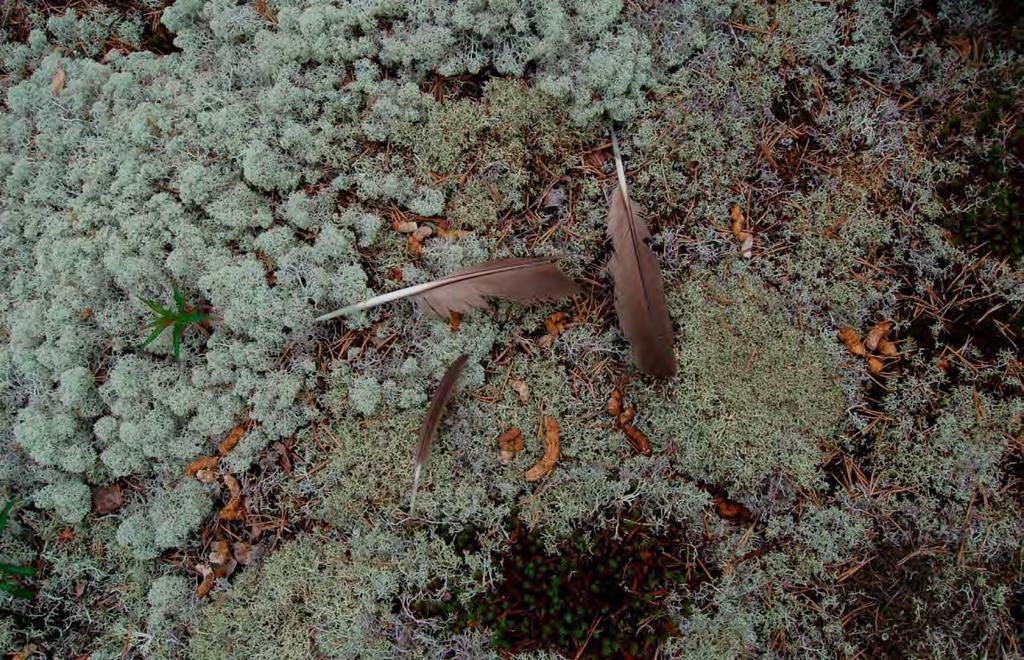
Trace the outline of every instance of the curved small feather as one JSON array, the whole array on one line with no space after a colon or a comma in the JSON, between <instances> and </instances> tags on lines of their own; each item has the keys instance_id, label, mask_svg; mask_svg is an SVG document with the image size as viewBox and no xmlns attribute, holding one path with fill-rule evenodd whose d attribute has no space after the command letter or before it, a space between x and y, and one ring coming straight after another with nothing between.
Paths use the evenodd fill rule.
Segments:
<instances>
[{"instance_id":1,"label":"curved small feather","mask_svg":"<svg viewBox=\"0 0 1024 660\"><path fill-rule=\"evenodd\" d=\"M456 359L443 376L433 396L425 418L420 428L415 460L414 475L409 514L413 513L420 475L422 468L429 456L429 452L447 404L453 393L455 385L468 360L468 356L464 354Z\"/></svg>"}]
</instances>

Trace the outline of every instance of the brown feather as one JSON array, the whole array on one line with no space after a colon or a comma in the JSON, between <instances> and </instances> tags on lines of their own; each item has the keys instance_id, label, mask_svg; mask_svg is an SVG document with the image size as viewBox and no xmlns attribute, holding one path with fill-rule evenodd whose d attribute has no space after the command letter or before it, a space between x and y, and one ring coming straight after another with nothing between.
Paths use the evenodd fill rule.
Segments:
<instances>
[{"instance_id":1,"label":"brown feather","mask_svg":"<svg viewBox=\"0 0 1024 660\"><path fill-rule=\"evenodd\" d=\"M549 257L525 257L494 260L458 271L444 278L381 295L322 316L316 320L321 321L407 297L414 297L419 303L444 319L451 312L463 313L476 308L488 308L486 297L502 298L521 303L556 299L578 293L580 287L557 268L556 259Z\"/></svg>"},{"instance_id":2,"label":"brown feather","mask_svg":"<svg viewBox=\"0 0 1024 660\"><path fill-rule=\"evenodd\" d=\"M635 363L642 372L655 377L670 377L675 375L677 368L673 346L673 330L665 298L662 279L656 256L647 243L650 233L641 215L642 211L629 199L616 140L613 139L619 173L619 185L613 193L609 210L607 231L612 242L613 254L608 264L614 281L616 310L622 332L630 343Z\"/></svg>"},{"instance_id":3,"label":"brown feather","mask_svg":"<svg viewBox=\"0 0 1024 660\"><path fill-rule=\"evenodd\" d=\"M414 479L410 504L410 515L412 515L421 471L429 456L429 452L447 404L453 393L455 385L468 360L468 356L463 354L448 368L435 391L423 423L420 428L415 460Z\"/></svg>"}]
</instances>

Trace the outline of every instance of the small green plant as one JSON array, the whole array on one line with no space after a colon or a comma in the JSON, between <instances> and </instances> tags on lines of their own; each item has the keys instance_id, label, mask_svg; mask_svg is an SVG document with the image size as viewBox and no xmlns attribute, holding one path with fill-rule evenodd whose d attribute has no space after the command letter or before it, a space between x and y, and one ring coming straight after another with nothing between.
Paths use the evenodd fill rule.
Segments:
<instances>
[{"instance_id":1,"label":"small green plant","mask_svg":"<svg viewBox=\"0 0 1024 660\"><path fill-rule=\"evenodd\" d=\"M0 562L0 590L8 593L18 598L29 599L33 598L34 593L8 578L12 576L25 577L34 577L37 573L36 568L14 565ZM0 513L0 534L6 529L15 501L12 499L7 501Z\"/></svg>"},{"instance_id":2,"label":"small green plant","mask_svg":"<svg viewBox=\"0 0 1024 660\"><path fill-rule=\"evenodd\" d=\"M180 362L180 350L182 335L185 328L192 324L199 324L209 320L211 316L198 313L187 306L183 295L175 283L172 283L173 295L177 311L170 311L149 300L143 299L144 303L157 314L157 318L149 323L153 330L141 346L143 349L157 339L168 327L172 327L173 350L176 362Z\"/></svg>"}]
</instances>

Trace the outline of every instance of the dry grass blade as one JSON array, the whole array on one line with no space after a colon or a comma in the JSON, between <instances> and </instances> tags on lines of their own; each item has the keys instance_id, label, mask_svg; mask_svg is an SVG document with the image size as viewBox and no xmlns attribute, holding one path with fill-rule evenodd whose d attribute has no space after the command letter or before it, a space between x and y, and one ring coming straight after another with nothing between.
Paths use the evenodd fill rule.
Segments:
<instances>
[{"instance_id":1,"label":"dry grass blade","mask_svg":"<svg viewBox=\"0 0 1024 660\"><path fill-rule=\"evenodd\" d=\"M420 430L416 455L412 490L410 500L409 515L412 517L422 468L429 456L429 452L447 403L453 394L454 387L469 357L463 354L447 369L433 396L428 411Z\"/></svg>"},{"instance_id":2,"label":"dry grass blade","mask_svg":"<svg viewBox=\"0 0 1024 660\"><path fill-rule=\"evenodd\" d=\"M631 344L634 360L642 372L655 377L670 377L676 374L677 367L673 349L673 330L666 303L661 274L655 254L646 242L651 236L638 208L629 199L624 170L616 136L613 129L611 132L619 182L610 204L607 229L614 251L608 265L614 281L616 310L622 332Z\"/></svg>"},{"instance_id":3,"label":"dry grass blade","mask_svg":"<svg viewBox=\"0 0 1024 660\"><path fill-rule=\"evenodd\" d=\"M579 290L579 286L558 269L555 258L548 257L527 257L495 260L455 272L447 277L380 295L319 317L316 321L323 321L411 296L441 318L447 318L451 312L464 313L476 308L488 308L486 297L502 298L522 303L556 299L576 294Z\"/></svg>"}]
</instances>

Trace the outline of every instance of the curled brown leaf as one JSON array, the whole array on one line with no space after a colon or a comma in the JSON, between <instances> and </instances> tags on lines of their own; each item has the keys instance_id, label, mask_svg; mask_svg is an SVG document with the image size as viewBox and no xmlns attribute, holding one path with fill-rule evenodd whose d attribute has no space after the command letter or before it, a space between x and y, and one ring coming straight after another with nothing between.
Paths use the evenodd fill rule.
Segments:
<instances>
[{"instance_id":1,"label":"curled brown leaf","mask_svg":"<svg viewBox=\"0 0 1024 660\"><path fill-rule=\"evenodd\" d=\"M880 341L888 336L894 324L888 321L883 321L875 325L868 333L863 342L865 347L870 351L876 351Z\"/></svg>"},{"instance_id":2,"label":"curled brown leaf","mask_svg":"<svg viewBox=\"0 0 1024 660\"><path fill-rule=\"evenodd\" d=\"M540 461L528 470L525 475L526 481L531 482L537 481L551 473L559 460L560 455L559 424L553 417L544 416L543 422L545 445L545 451Z\"/></svg>"},{"instance_id":3,"label":"curled brown leaf","mask_svg":"<svg viewBox=\"0 0 1024 660\"><path fill-rule=\"evenodd\" d=\"M186 476L195 477L200 470L215 470L219 461L219 456L209 456L197 459L189 463L185 468L185 472Z\"/></svg>"},{"instance_id":4,"label":"curled brown leaf","mask_svg":"<svg viewBox=\"0 0 1024 660\"><path fill-rule=\"evenodd\" d=\"M221 456L225 456L231 449L233 449L244 436L246 431L246 424L243 422L232 429L226 437L221 442L218 447L218 452Z\"/></svg>"},{"instance_id":5,"label":"curled brown leaf","mask_svg":"<svg viewBox=\"0 0 1024 660\"><path fill-rule=\"evenodd\" d=\"M521 430L517 427L513 427L503 432L498 438L499 452L499 463L503 465L508 465L514 458L516 454L524 449L524 442Z\"/></svg>"},{"instance_id":6,"label":"curled brown leaf","mask_svg":"<svg viewBox=\"0 0 1024 660\"><path fill-rule=\"evenodd\" d=\"M216 577L214 571L209 565L203 564L198 564L195 569L199 575L203 578L201 582L197 587L196 594L198 598L203 598L207 596L214 586Z\"/></svg>"},{"instance_id":7,"label":"curled brown leaf","mask_svg":"<svg viewBox=\"0 0 1024 660\"><path fill-rule=\"evenodd\" d=\"M621 425L627 425L631 423L635 417L635 408L631 404L627 404L617 417L617 422Z\"/></svg>"},{"instance_id":8,"label":"curled brown leaf","mask_svg":"<svg viewBox=\"0 0 1024 660\"><path fill-rule=\"evenodd\" d=\"M858 334L853 328L847 327L842 327L838 333L838 338L844 345L851 354L860 357L867 357L867 351Z\"/></svg>"},{"instance_id":9,"label":"curled brown leaf","mask_svg":"<svg viewBox=\"0 0 1024 660\"><path fill-rule=\"evenodd\" d=\"M622 413L624 394L621 382L620 382L610 395L606 408L609 415L617 418Z\"/></svg>"},{"instance_id":10,"label":"curled brown leaf","mask_svg":"<svg viewBox=\"0 0 1024 660\"><path fill-rule=\"evenodd\" d=\"M880 354L886 357L898 357L898 349L896 344L886 339L881 339L878 343L877 349Z\"/></svg>"},{"instance_id":11,"label":"curled brown leaf","mask_svg":"<svg viewBox=\"0 0 1024 660\"><path fill-rule=\"evenodd\" d=\"M652 453L650 441L644 433L634 426L625 423L622 428L631 447L637 452L643 455L648 456Z\"/></svg>"},{"instance_id":12,"label":"curled brown leaf","mask_svg":"<svg viewBox=\"0 0 1024 660\"><path fill-rule=\"evenodd\" d=\"M230 494L229 500L217 515L219 519L227 521L235 521L244 520L246 513L240 487L236 478L229 473L225 473L223 477L224 482L228 489Z\"/></svg>"}]
</instances>

